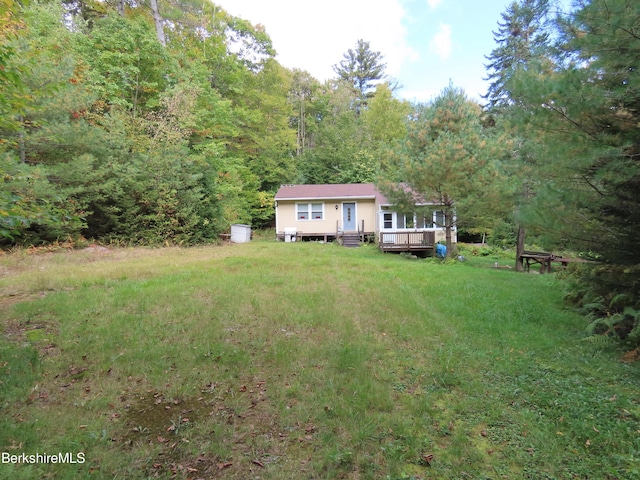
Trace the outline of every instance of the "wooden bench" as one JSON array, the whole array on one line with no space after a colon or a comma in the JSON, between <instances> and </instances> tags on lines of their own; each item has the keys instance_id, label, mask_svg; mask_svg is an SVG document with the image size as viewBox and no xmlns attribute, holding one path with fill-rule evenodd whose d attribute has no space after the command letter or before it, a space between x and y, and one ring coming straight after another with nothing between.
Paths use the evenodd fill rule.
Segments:
<instances>
[{"instance_id":1,"label":"wooden bench","mask_svg":"<svg viewBox=\"0 0 640 480\"><path fill-rule=\"evenodd\" d=\"M546 272L549 273L551 272L551 262L556 258L552 253L546 252L524 251L520 258L523 260L525 272L529 272L530 270L531 263L535 263L540 264L540 273L542 274Z\"/></svg>"}]
</instances>

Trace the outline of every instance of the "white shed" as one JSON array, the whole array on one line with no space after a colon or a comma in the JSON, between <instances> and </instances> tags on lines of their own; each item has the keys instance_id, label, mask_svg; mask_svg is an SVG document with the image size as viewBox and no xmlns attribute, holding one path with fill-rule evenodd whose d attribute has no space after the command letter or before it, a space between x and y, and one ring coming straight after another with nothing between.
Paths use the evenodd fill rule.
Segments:
<instances>
[{"instance_id":1,"label":"white shed","mask_svg":"<svg viewBox=\"0 0 640 480\"><path fill-rule=\"evenodd\" d=\"M230 240L234 243L245 243L251 241L251 226L247 225L239 224L232 224L231 227L231 236Z\"/></svg>"}]
</instances>

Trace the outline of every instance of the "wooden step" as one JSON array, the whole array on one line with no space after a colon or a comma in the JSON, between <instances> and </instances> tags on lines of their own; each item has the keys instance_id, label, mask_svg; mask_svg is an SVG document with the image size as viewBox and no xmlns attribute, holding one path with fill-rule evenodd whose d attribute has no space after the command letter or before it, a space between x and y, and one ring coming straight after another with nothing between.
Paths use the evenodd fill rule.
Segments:
<instances>
[{"instance_id":1,"label":"wooden step","mask_svg":"<svg viewBox=\"0 0 640 480\"><path fill-rule=\"evenodd\" d=\"M344 234L342 237L342 245L346 247L359 247L360 245L360 238L358 234Z\"/></svg>"}]
</instances>

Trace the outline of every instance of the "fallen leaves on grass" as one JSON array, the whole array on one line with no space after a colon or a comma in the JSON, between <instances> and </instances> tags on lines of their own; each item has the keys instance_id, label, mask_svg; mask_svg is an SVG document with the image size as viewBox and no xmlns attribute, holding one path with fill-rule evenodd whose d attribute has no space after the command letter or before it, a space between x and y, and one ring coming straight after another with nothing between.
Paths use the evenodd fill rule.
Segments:
<instances>
[{"instance_id":1,"label":"fallen leaves on grass","mask_svg":"<svg viewBox=\"0 0 640 480\"><path fill-rule=\"evenodd\" d=\"M425 466L431 466L431 462L433 461L434 457L434 455L432 454L422 454L420 459L420 463Z\"/></svg>"},{"instance_id":2,"label":"fallen leaves on grass","mask_svg":"<svg viewBox=\"0 0 640 480\"><path fill-rule=\"evenodd\" d=\"M640 359L640 349L637 348L635 349L625 353L622 357L622 361L627 363L636 361Z\"/></svg>"}]
</instances>

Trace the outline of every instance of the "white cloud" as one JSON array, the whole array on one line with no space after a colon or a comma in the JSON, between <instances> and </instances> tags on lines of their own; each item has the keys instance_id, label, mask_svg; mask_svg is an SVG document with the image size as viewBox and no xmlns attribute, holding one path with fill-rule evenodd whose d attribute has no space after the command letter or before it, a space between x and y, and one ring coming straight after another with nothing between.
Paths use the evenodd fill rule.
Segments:
<instances>
[{"instance_id":1,"label":"white cloud","mask_svg":"<svg viewBox=\"0 0 640 480\"><path fill-rule=\"evenodd\" d=\"M269 3L262 0L213 0L231 14L248 20L252 23L264 25L273 42L278 61L286 67L306 70L321 81L335 77L332 66L340 62L347 50L354 47L358 39L368 41L372 50L381 52L387 65L387 75L396 76L404 63L415 59L417 54L408 43L405 29L402 23L406 15L401 0L326 0L322 2L301 2L297 0L273 0Z\"/></svg>"},{"instance_id":2,"label":"white cloud","mask_svg":"<svg viewBox=\"0 0 640 480\"><path fill-rule=\"evenodd\" d=\"M452 48L452 37L451 39L452 31L451 26L447 24L440 24L436 33L432 38L429 46L429 50L445 61L451 54Z\"/></svg>"},{"instance_id":3,"label":"white cloud","mask_svg":"<svg viewBox=\"0 0 640 480\"><path fill-rule=\"evenodd\" d=\"M442 0L427 0L427 2L428 6L432 9L434 9L439 6L442 2Z\"/></svg>"}]
</instances>

